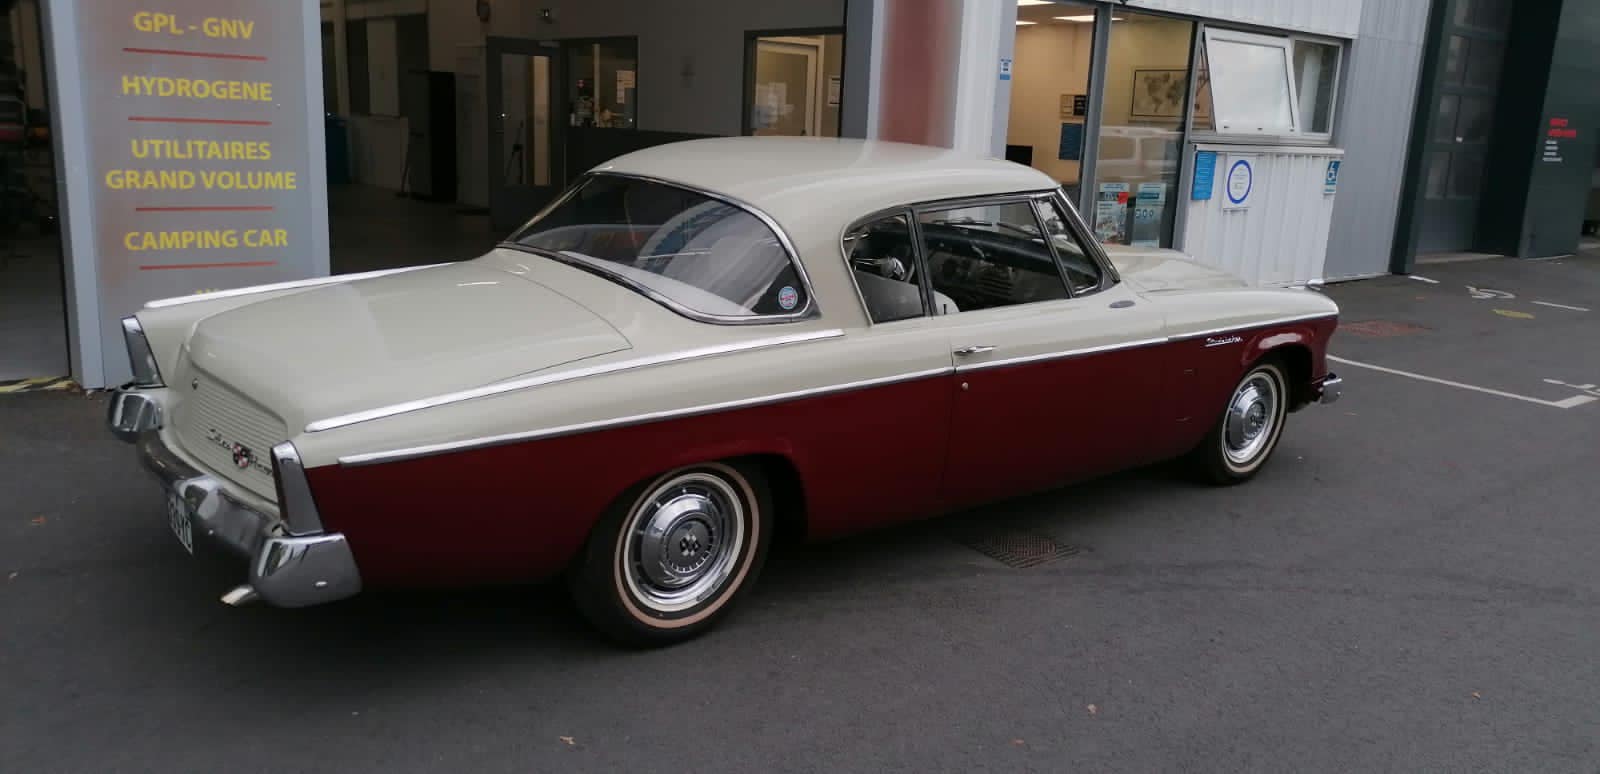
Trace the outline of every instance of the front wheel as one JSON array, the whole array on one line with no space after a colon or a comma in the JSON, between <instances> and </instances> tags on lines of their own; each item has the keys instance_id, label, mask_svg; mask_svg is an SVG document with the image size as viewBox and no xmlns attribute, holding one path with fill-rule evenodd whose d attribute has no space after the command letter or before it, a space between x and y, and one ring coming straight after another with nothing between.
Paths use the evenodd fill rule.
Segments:
<instances>
[{"instance_id":1,"label":"front wheel","mask_svg":"<svg viewBox=\"0 0 1600 774\"><path fill-rule=\"evenodd\" d=\"M1286 421L1288 411L1289 393L1283 367L1274 360L1256 364L1242 379L1231 394L1220 419L1195 454L1200 472L1213 483L1228 485L1250 480L1263 467L1277 446Z\"/></svg>"},{"instance_id":2,"label":"front wheel","mask_svg":"<svg viewBox=\"0 0 1600 774\"><path fill-rule=\"evenodd\" d=\"M771 540L771 507L764 483L755 468L719 463L706 463L672 471L620 496L598 524L569 580L577 606L598 629L623 643L636 646L661 646L696 637L715 624L743 591L753 585Z\"/></svg>"}]
</instances>

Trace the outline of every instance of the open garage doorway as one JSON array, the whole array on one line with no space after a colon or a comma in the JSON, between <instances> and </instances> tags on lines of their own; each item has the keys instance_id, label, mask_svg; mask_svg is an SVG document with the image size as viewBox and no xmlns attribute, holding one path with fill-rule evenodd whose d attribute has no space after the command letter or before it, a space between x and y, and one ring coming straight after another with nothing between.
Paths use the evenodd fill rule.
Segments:
<instances>
[{"instance_id":1,"label":"open garage doorway","mask_svg":"<svg viewBox=\"0 0 1600 774\"><path fill-rule=\"evenodd\" d=\"M0 392L20 391L39 385L55 384L69 373L68 334L63 253L57 225L55 162L51 141L52 127L45 74L39 8L36 0L0 0Z\"/></svg>"}]
</instances>

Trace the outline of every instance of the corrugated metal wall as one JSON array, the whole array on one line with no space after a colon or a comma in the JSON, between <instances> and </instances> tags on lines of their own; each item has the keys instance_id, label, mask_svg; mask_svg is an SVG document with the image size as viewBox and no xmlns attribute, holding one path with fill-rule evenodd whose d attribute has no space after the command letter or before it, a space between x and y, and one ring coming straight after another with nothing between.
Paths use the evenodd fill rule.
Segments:
<instances>
[{"instance_id":1,"label":"corrugated metal wall","mask_svg":"<svg viewBox=\"0 0 1600 774\"><path fill-rule=\"evenodd\" d=\"M1257 286L1286 286L1318 281L1324 277L1324 252L1336 198L1323 192L1329 161L1342 158L1339 149L1308 147L1254 147L1216 144L1194 146L1197 150L1218 152L1216 179L1212 199L1195 201L1183 196L1187 208L1181 249L1202 263L1221 268ZM1249 158L1254 168L1250 208L1231 211L1223 209L1230 163L1242 157ZM1193 167L1192 152L1186 165Z\"/></svg>"},{"instance_id":2,"label":"corrugated metal wall","mask_svg":"<svg viewBox=\"0 0 1600 774\"><path fill-rule=\"evenodd\" d=\"M1326 258L1325 276L1331 280L1375 275L1388 272L1425 39L1430 0L1375 0L1365 3L1360 30L1349 57L1336 130L1336 142L1346 149Z\"/></svg>"},{"instance_id":3,"label":"corrugated metal wall","mask_svg":"<svg viewBox=\"0 0 1600 774\"><path fill-rule=\"evenodd\" d=\"M1126 5L1130 8L1146 8L1222 20L1353 39L1362 28L1363 6L1386 5L1411 5L1410 0L1303 0L1131 0Z\"/></svg>"}]
</instances>

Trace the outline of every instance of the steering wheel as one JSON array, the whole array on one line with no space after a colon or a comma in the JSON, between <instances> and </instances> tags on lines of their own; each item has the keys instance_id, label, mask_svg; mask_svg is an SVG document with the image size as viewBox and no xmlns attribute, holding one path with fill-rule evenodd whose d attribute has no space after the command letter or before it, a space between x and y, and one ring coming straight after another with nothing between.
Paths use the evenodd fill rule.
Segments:
<instances>
[{"instance_id":1,"label":"steering wheel","mask_svg":"<svg viewBox=\"0 0 1600 774\"><path fill-rule=\"evenodd\" d=\"M880 257L858 257L852 253L851 262L856 268L876 274L887 279L910 283L916 282L916 263L910 252L909 245L899 244L890 249L886 254Z\"/></svg>"}]
</instances>

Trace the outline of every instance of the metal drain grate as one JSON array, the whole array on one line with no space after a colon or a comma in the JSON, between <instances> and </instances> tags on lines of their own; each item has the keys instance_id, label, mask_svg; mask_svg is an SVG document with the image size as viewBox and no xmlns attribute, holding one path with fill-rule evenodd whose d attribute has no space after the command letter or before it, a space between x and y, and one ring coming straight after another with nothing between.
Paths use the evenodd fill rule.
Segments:
<instances>
[{"instance_id":1,"label":"metal drain grate","mask_svg":"<svg viewBox=\"0 0 1600 774\"><path fill-rule=\"evenodd\" d=\"M1074 555L1082 551L1079 546L1061 543L1043 534L1023 531L1008 531L958 537L956 541L1010 567L1020 569L1032 567Z\"/></svg>"},{"instance_id":2,"label":"metal drain grate","mask_svg":"<svg viewBox=\"0 0 1600 774\"><path fill-rule=\"evenodd\" d=\"M1427 327L1411 323L1386 320L1371 320L1367 321L1341 323L1338 328L1339 332L1346 333L1368 338L1383 338L1408 335L1429 331Z\"/></svg>"}]
</instances>

